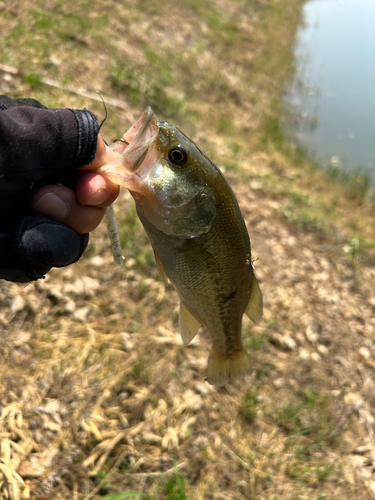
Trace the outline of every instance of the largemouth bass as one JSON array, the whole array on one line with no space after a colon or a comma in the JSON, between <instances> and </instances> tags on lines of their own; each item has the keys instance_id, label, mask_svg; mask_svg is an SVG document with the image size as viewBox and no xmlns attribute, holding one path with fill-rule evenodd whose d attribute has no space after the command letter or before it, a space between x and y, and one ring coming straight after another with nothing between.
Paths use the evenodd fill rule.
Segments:
<instances>
[{"instance_id":1,"label":"largemouth bass","mask_svg":"<svg viewBox=\"0 0 375 500\"><path fill-rule=\"evenodd\" d=\"M138 216L146 231L154 251L157 266L165 283L171 282L177 290L180 300L179 328L184 343L189 343L195 336L202 325L206 328L212 341L212 347L208 362L207 373L207 382L219 386L250 372L251 368L248 356L241 342L241 325L244 312L255 324L259 323L262 317L262 296L253 269L250 242L246 226L234 193L219 169L196 144L174 126L157 118L151 108L147 108L144 114L113 148L119 155L117 159L102 168L100 172L114 182L128 188L135 201Z\"/></svg>"}]
</instances>

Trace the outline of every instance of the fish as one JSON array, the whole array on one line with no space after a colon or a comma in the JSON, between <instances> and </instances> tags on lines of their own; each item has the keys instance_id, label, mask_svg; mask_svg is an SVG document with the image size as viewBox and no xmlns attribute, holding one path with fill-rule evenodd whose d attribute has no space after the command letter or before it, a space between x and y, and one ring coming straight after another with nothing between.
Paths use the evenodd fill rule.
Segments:
<instances>
[{"instance_id":1,"label":"fish","mask_svg":"<svg viewBox=\"0 0 375 500\"><path fill-rule=\"evenodd\" d=\"M201 326L206 328L212 344L207 366L207 382L220 387L251 372L251 364L241 339L242 318L244 313L257 325L262 319L263 299L253 268L250 240L244 219L233 191L221 171L198 146L176 127L157 118L152 108L148 106L144 113L114 146L117 158L100 169L100 173L114 182L127 188L134 199L138 216L147 234L154 252L156 264L164 283L174 285L180 299L179 328L183 342L187 344L193 340Z\"/></svg>"}]
</instances>

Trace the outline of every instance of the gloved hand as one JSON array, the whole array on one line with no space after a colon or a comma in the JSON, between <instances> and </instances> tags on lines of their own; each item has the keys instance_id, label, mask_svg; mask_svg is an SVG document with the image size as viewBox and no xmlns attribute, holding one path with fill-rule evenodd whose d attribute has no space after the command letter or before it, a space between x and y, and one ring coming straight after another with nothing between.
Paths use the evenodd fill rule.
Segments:
<instances>
[{"instance_id":1,"label":"gloved hand","mask_svg":"<svg viewBox=\"0 0 375 500\"><path fill-rule=\"evenodd\" d=\"M0 277L9 281L18 282L27 282L41 278L53 267L63 267L78 261L87 246L89 239L89 234L79 234L64 224L41 216L29 216L21 219L14 227L12 232L0 232L0 254L1 258L0 269Z\"/></svg>"},{"instance_id":2,"label":"gloved hand","mask_svg":"<svg viewBox=\"0 0 375 500\"><path fill-rule=\"evenodd\" d=\"M96 116L86 110L55 109L48 110L37 101L28 99L13 100L5 96L0 97L0 278L17 282L27 282L41 278L53 267L62 267L77 262L87 246L89 237L87 233L97 226L104 214L105 209L117 196L119 189L97 174L88 172L112 160L111 154L100 137ZM79 174L78 168L83 166L85 171Z\"/></svg>"}]
</instances>

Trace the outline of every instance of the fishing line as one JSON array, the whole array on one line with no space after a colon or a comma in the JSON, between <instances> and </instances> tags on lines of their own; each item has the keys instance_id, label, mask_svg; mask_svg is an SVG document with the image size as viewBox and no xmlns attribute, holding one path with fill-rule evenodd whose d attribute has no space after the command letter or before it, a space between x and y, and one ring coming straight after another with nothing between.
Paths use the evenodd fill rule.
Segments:
<instances>
[{"instance_id":1,"label":"fishing line","mask_svg":"<svg viewBox=\"0 0 375 500\"><path fill-rule=\"evenodd\" d=\"M99 130L100 132L101 128L106 120L107 120L108 114L107 108L104 100L99 91L97 90L96 92L99 96L102 101L104 108L105 112L105 116L100 125L99 126Z\"/></svg>"}]
</instances>

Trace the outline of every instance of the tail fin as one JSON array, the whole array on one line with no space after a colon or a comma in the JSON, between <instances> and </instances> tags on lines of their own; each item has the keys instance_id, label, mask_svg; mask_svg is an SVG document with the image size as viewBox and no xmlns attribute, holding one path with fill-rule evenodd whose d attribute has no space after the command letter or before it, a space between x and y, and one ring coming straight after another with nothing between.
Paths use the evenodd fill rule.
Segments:
<instances>
[{"instance_id":1,"label":"tail fin","mask_svg":"<svg viewBox=\"0 0 375 500\"><path fill-rule=\"evenodd\" d=\"M243 347L236 357L225 359L220 358L212 351L211 351L208 362L207 373L207 381L213 385L221 386L233 379L249 374L251 371L251 364L246 350Z\"/></svg>"}]
</instances>

